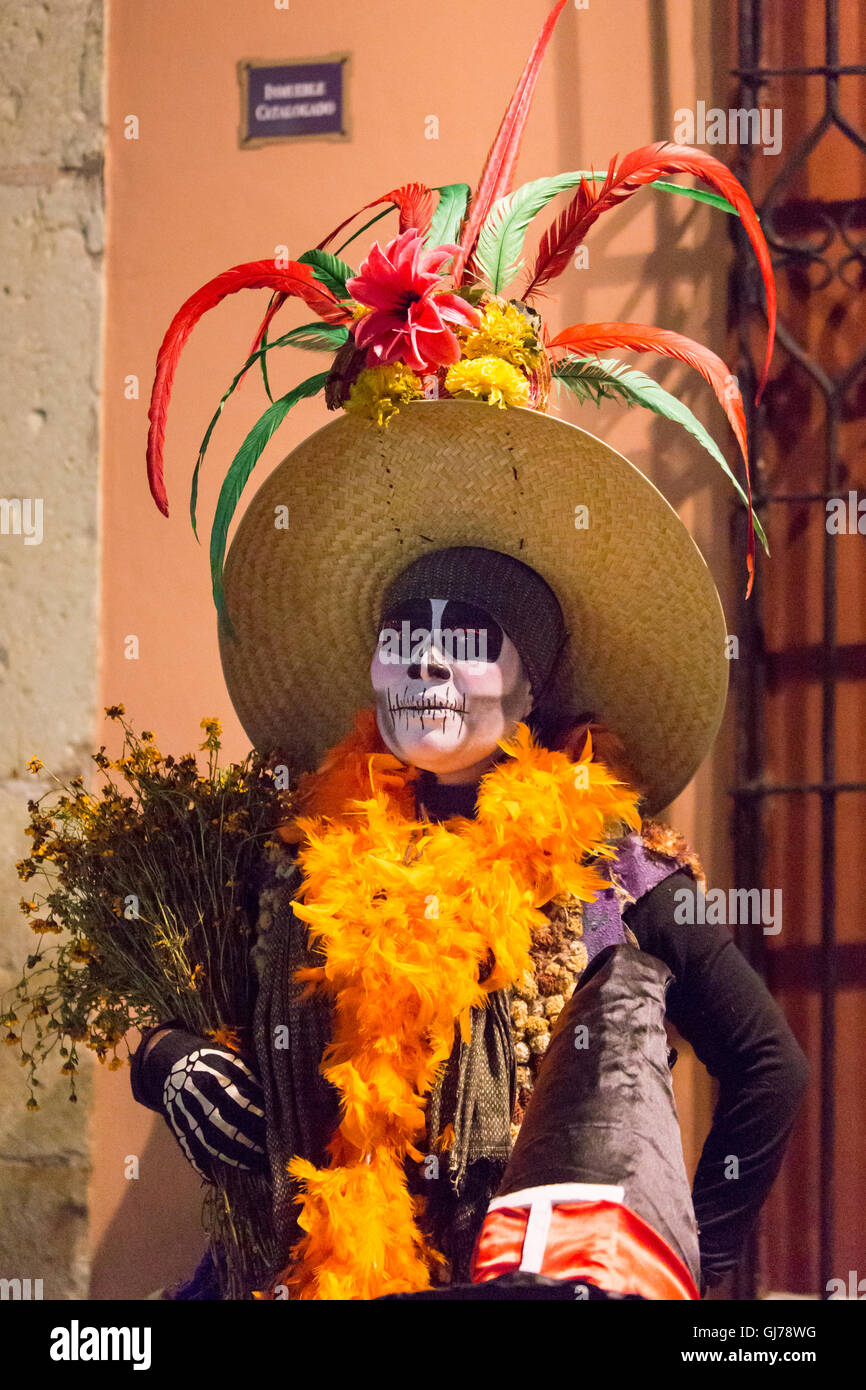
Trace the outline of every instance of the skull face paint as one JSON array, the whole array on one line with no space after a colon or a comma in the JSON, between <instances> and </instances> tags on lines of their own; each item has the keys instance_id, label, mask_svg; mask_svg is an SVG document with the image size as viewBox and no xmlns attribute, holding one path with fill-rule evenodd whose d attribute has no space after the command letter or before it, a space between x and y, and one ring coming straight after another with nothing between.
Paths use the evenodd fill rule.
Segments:
<instances>
[{"instance_id":1,"label":"skull face paint","mask_svg":"<svg viewBox=\"0 0 866 1390\"><path fill-rule=\"evenodd\" d=\"M532 708L531 686L519 655L509 637L487 613L470 604L442 599L407 600L383 614L377 649L369 668L376 701L378 728L387 747L400 760L441 776L473 767L495 752L497 745Z\"/></svg>"}]
</instances>

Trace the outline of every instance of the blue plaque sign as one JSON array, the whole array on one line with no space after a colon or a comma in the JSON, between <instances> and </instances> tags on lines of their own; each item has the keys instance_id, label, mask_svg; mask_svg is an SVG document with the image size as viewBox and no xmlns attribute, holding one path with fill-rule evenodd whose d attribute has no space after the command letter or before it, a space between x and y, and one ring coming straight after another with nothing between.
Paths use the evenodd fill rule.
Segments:
<instances>
[{"instance_id":1,"label":"blue plaque sign","mask_svg":"<svg viewBox=\"0 0 866 1390\"><path fill-rule=\"evenodd\" d=\"M344 140L349 138L347 103L348 54L333 54L322 58L276 63L271 60L245 60L238 64L242 103L240 141L242 148L257 147L270 142L311 138Z\"/></svg>"}]
</instances>

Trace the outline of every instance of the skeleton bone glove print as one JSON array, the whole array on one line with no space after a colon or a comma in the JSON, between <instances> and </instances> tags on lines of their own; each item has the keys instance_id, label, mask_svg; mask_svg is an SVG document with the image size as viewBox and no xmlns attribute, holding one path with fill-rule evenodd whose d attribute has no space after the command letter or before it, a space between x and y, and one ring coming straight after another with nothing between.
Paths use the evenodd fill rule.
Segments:
<instances>
[{"instance_id":1,"label":"skeleton bone glove print","mask_svg":"<svg viewBox=\"0 0 866 1390\"><path fill-rule=\"evenodd\" d=\"M213 1045L178 1026L151 1030L133 1059L132 1081L135 1098L164 1115L187 1160L205 1181L212 1182L219 1164L249 1171L266 1172L264 1097L260 1082L241 1057L220 1046Z\"/></svg>"},{"instance_id":2,"label":"skeleton bone glove print","mask_svg":"<svg viewBox=\"0 0 866 1390\"><path fill-rule=\"evenodd\" d=\"M176 1061L164 1084L163 1103L170 1124L188 1160L205 1181L212 1181L213 1160L241 1169L259 1169L263 1167L265 1126L261 1086L249 1068L238 1058L212 1047L203 1047Z\"/></svg>"}]
</instances>

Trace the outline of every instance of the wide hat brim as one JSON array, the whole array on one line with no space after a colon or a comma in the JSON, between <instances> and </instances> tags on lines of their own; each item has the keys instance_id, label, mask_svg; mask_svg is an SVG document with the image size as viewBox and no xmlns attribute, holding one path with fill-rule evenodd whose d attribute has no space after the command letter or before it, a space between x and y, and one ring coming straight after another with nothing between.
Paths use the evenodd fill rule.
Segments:
<instances>
[{"instance_id":1,"label":"wide hat brim","mask_svg":"<svg viewBox=\"0 0 866 1390\"><path fill-rule=\"evenodd\" d=\"M531 566L547 581L558 597L570 636L560 668L559 691L573 711L592 711L620 737L644 788L646 813L655 814L682 792L713 743L723 714L728 684L724 614L713 579L690 534L661 493L620 453L576 426L525 408L501 409L479 401L439 400L405 404L387 426L344 413L305 440L266 478L241 520L226 558L225 594L233 635L220 626L220 649L225 679L235 710L253 745L262 752L286 751L296 769L315 768L326 750L350 731L357 709L373 702L369 665L376 645L381 596L388 582L417 556L432 550L467 544L505 552Z\"/></svg>"}]
</instances>

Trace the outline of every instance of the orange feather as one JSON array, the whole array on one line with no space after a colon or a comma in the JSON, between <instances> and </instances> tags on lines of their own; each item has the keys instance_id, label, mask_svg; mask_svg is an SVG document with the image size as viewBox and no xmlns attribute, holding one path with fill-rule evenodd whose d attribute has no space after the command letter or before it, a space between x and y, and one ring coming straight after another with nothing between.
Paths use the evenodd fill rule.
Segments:
<instances>
[{"instance_id":1,"label":"orange feather","mask_svg":"<svg viewBox=\"0 0 866 1390\"><path fill-rule=\"evenodd\" d=\"M747 447L745 414L741 395L735 378L723 360L709 349L676 332L640 324L615 322L572 325L550 338L549 350L564 349L584 356L611 347L653 352L682 361L697 370L712 387L727 416L738 442L745 466L748 506L747 582L746 597L750 594L754 576L755 537L752 510L752 492Z\"/></svg>"},{"instance_id":2,"label":"orange feather","mask_svg":"<svg viewBox=\"0 0 866 1390\"><path fill-rule=\"evenodd\" d=\"M737 210L760 266L766 297L768 324L768 337L764 364L756 398L758 404L768 377L776 326L776 295L769 250L752 203L741 183L721 161L700 150L667 142L658 142L637 149L624 157L617 169L615 157L611 162L604 183L597 189L584 180L568 206L542 237L528 285L523 294L524 300L566 268L574 251L598 217L627 199L643 187L666 175L686 173L697 177L727 199Z\"/></svg>"}]
</instances>

